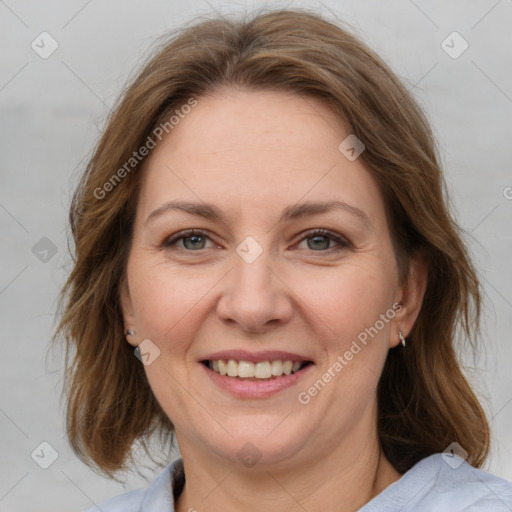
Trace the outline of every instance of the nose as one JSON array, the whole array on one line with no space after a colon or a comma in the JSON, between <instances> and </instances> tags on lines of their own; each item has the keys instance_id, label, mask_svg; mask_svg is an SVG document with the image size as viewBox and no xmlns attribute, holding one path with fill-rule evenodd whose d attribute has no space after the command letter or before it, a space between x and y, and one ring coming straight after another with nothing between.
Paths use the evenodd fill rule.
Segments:
<instances>
[{"instance_id":1,"label":"nose","mask_svg":"<svg viewBox=\"0 0 512 512\"><path fill-rule=\"evenodd\" d=\"M284 325L291 319L293 312L293 294L287 282L274 270L268 250L263 250L259 257L252 262L248 262L238 255L234 255L234 267L228 274L222 282L224 287L217 306L217 315L222 321L238 325L242 329L248 332L263 333L280 325Z\"/></svg>"}]
</instances>

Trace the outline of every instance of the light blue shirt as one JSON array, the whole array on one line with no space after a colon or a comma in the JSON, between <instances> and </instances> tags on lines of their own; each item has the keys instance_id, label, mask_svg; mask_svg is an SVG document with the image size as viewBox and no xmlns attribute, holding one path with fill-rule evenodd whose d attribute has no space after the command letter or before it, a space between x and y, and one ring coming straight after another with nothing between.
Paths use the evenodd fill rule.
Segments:
<instances>
[{"instance_id":1,"label":"light blue shirt","mask_svg":"<svg viewBox=\"0 0 512 512\"><path fill-rule=\"evenodd\" d=\"M359 512L512 512L512 483L472 467L457 455L434 454L418 462L397 481L393 483L359 510ZM154 480L148 488L135 490L103 502L84 512L160 512L175 512L173 492L178 497L184 486L185 480L182 459L178 459L166 467Z\"/></svg>"}]
</instances>

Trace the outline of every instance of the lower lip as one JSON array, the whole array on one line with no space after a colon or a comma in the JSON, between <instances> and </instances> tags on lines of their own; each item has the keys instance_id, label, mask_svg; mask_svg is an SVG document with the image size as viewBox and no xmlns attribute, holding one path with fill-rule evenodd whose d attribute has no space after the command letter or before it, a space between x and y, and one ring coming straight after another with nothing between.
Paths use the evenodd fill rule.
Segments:
<instances>
[{"instance_id":1,"label":"lower lip","mask_svg":"<svg viewBox=\"0 0 512 512\"><path fill-rule=\"evenodd\" d=\"M223 390L238 398L265 398L273 395L283 390L291 387L301 381L314 365L310 364L296 373L288 375L284 375L270 380L255 381L245 380L221 375L201 363L199 363L212 381Z\"/></svg>"}]
</instances>

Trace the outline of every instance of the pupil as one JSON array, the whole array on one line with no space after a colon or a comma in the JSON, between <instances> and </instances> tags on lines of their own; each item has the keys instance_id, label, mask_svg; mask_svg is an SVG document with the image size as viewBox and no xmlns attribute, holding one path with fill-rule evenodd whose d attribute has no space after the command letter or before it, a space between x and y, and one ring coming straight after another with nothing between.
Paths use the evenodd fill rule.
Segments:
<instances>
[{"instance_id":1,"label":"pupil","mask_svg":"<svg viewBox=\"0 0 512 512\"><path fill-rule=\"evenodd\" d=\"M185 245L187 241L192 241L192 248L197 248L198 246L197 241L202 239L203 237L196 235L191 235L193 236L187 237L184 239ZM198 247L201 248L203 247Z\"/></svg>"},{"instance_id":2,"label":"pupil","mask_svg":"<svg viewBox=\"0 0 512 512\"><path fill-rule=\"evenodd\" d=\"M329 241L326 237L322 236L314 236L316 237L312 237L312 240L320 241L320 245L317 244L309 248L322 248L327 249L329 244L330 239ZM324 241L324 245L322 247L321 242ZM325 241L328 244L326 245L325 246Z\"/></svg>"}]
</instances>

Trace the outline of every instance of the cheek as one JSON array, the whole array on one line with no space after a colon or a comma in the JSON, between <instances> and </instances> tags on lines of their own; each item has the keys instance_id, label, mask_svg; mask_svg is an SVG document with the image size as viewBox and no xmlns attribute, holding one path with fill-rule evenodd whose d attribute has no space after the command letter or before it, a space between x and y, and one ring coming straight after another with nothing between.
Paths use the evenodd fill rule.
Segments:
<instances>
[{"instance_id":1,"label":"cheek","mask_svg":"<svg viewBox=\"0 0 512 512\"><path fill-rule=\"evenodd\" d=\"M308 304L322 322L315 320L320 330L316 334L325 356L319 369L325 382L333 382L326 393L322 392L316 404L321 407L332 407L336 410L352 411L355 418L359 415L375 392L375 388L389 349L389 337L391 322L394 317L392 272L387 272L374 260L361 264L348 264L324 279L317 280L317 286L312 287L310 283L304 291L304 296L308 297Z\"/></svg>"},{"instance_id":2,"label":"cheek","mask_svg":"<svg viewBox=\"0 0 512 512\"><path fill-rule=\"evenodd\" d=\"M387 272L375 261L369 261L364 263L348 263L336 269L331 268L322 273L318 273L314 276L297 275L294 281L294 286L307 306L324 324L326 332L336 339L336 343L348 343L366 328L374 325L381 315L389 311L393 303L393 291L392 272Z\"/></svg>"},{"instance_id":3,"label":"cheek","mask_svg":"<svg viewBox=\"0 0 512 512\"><path fill-rule=\"evenodd\" d=\"M205 286L213 287L215 281L204 272L203 278L197 276L198 269L178 270L165 263L155 262L147 254L132 258L128 268L128 276L133 307L140 336L154 342L160 350L158 358L150 365L144 367L149 384L156 398L176 426L193 419L188 418L190 405L190 396L185 390L192 388L190 378L191 361L190 350L202 321L197 317L201 310L201 298L205 295Z\"/></svg>"},{"instance_id":4,"label":"cheek","mask_svg":"<svg viewBox=\"0 0 512 512\"><path fill-rule=\"evenodd\" d=\"M197 324L189 320L201 309L201 298L214 287L216 280L212 278L212 274L202 273L196 268L173 268L165 262L152 263L151 258L144 258L133 259L130 280L130 290L135 313L138 325L144 336L160 339L167 337L173 337L182 330Z\"/></svg>"},{"instance_id":5,"label":"cheek","mask_svg":"<svg viewBox=\"0 0 512 512\"><path fill-rule=\"evenodd\" d=\"M394 317L393 300L387 277L384 273L370 271L368 266L365 271L360 267L354 267L325 282L324 295L317 294L316 303L311 306L328 329L323 331L329 333L321 339L326 358L321 367L322 372L330 372L331 376L323 374L330 381L333 373L337 377L332 379L334 383L329 392L324 394L319 403L331 402L342 408L354 409L363 408L374 391L389 349L389 339L392 322Z\"/></svg>"}]
</instances>

